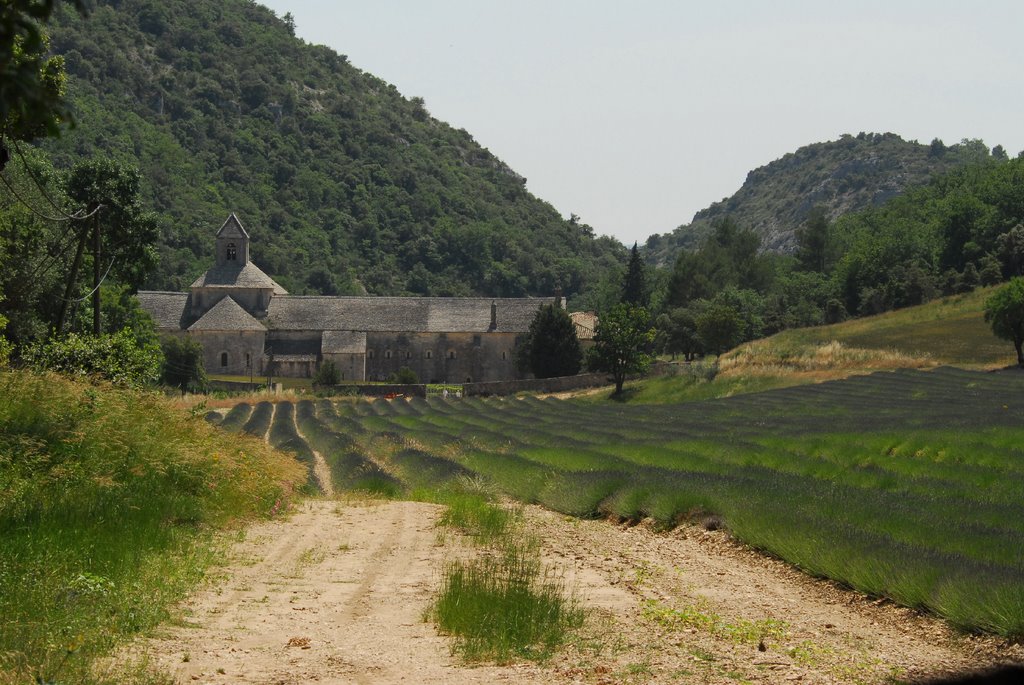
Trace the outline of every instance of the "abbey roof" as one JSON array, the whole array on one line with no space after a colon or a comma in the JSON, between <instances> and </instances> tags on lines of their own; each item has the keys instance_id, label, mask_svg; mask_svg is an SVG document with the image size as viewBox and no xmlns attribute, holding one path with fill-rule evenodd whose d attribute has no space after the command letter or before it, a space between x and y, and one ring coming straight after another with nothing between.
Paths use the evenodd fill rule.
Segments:
<instances>
[{"instance_id":1,"label":"abbey roof","mask_svg":"<svg viewBox=\"0 0 1024 685\"><path fill-rule=\"evenodd\" d=\"M194 288L210 287L227 288L272 289L275 295L286 295L287 291L251 262L247 262L243 265L229 264L211 267L189 287Z\"/></svg>"},{"instance_id":2,"label":"abbey roof","mask_svg":"<svg viewBox=\"0 0 1024 685\"><path fill-rule=\"evenodd\" d=\"M266 321L268 328L276 330L339 330L373 332L473 333L496 332L527 332L540 305L547 303L549 299L521 298L472 298L404 297L287 296L273 298L270 303ZM492 328L491 307L494 303L496 325Z\"/></svg>"},{"instance_id":3,"label":"abbey roof","mask_svg":"<svg viewBox=\"0 0 1024 685\"><path fill-rule=\"evenodd\" d=\"M157 329L179 331L184 329L186 320L190 309L189 304L189 293L158 291L139 291L137 295L140 305L153 319Z\"/></svg>"},{"instance_id":4,"label":"abbey roof","mask_svg":"<svg viewBox=\"0 0 1024 685\"><path fill-rule=\"evenodd\" d=\"M200 331L266 331L265 327L244 310L232 297L226 296L219 301L208 311L186 330L193 332Z\"/></svg>"}]
</instances>

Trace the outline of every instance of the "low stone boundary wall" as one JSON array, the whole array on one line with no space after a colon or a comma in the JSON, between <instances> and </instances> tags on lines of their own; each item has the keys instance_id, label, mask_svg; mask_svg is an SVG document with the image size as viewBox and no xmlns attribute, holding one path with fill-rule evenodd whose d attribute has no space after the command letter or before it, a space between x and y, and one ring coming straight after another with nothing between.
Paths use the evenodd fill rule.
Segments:
<instances>
[{"instance_id":1,"label":"low stone boundary wall","mask_svg":"<svg viewBox=\"0 0 1024 685\"><path fill-rule=\"evenodd\" d=\"M609 383L607 373L589 373L571 376L541 379L526 379L506 381L468 383L463 385L465 396L511 395L520 392L530 392L549 393L601 386Z\"/></svg>"},{"instance_id":2,"label":"low stone boundary wall","mask_svg":"<svg viewBox=\"0 0 1024 685\"><path fill-rule=\"evenodd\" d=\"M426 385L422 384L368 384L364 385L356 384L347 384L349 385L335 386L336 390L351 392L355 391L358 395L380 397L391 396L420 397L424 398L427 396Z\"/></svg>"},{"instance_id":3,"label":"low stone boundary wall","mask_svg":"<svg viewBox=\"0 0 1024 685\"><path fill-rule=\"evenodd\" d=\"M510 395L522 392L551 393L611 385L613 382L607 373L588 373L570 376L542 379L526 379L506 381L482 382L461 384L464 396L495 396ZM333 387L338 394L355 394L377 397L393 396L418 397L427 397L427 386L423 384L346 384ZM665 375L678 365L674 363L658 363L653 365L645 377ZM640 376L629 376L631 381Z\"/></svg>"},{"instance_id":4,"label":"low stone boundary wall","mask_svg":"<svg viewBox=\"0 0 1024 685\"><path fill-rule=\"evenodd\" d=\"M608 373L587 373L570 376L541 379L527 379L507 381L468 383L463 385L466 396L510 395L520 392L554 393L614 384ZM672 363L657 363L652 365L648 373L644 377L660 376L668 373L676 365ZM641 376L628 376L629 380L633 380Z\"/></svg>"}]
</instances>

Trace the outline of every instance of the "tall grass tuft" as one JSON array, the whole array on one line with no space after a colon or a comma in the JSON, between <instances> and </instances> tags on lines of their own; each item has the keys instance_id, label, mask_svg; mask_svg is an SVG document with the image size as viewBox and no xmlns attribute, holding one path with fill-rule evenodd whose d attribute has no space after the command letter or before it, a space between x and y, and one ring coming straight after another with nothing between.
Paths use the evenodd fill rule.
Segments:
<instances>
[{"instance_id":1,"label":"tall grass tuft","mask_svg":"<svg viewBox=\"0 0 1024 685\"><path fill-rule=\"evenodd\" d=\"M501 539L508 534L517 517L516 513L490 503L483 494L454 491L443 494L440 499L449 506L440 519L440 524L456 528L471 536L480 544L487 544Z\"/></svg>"},{"instance_id":2,"label":"tall grass tuft","mask_svg":"<svg viewBox=\"0 0 1024 685\"><path fill-rule=\"evenodd\" d=\"M202 416L176 408L159 395L78 383L53 375L0 371L0 595L0 682L119 682L123 675L99 676L93 665L122 640L167 618L167 605L181 597L200 577L219 549L211 533L241 518L266 515L279 510L304 475L292 459L284 458L259 441L228 433L209 425Z\"/></svg>"},{"instance_id":3,"label":"tall grass tuft","mask_svg":"<svg viewBox=\"0 0 1024 685\"><path fill-rule=\"evenodd\" d=\"M456 637L454 651L470 662L491 661L501 664L517 659L546 660L563 643L568 632L582 625L584 615L575 597L567 593L563 579L543 566L536 541L511 539L498 547L492 553L450 563L445 569L441 589L431 612L440 630Z\"/></svg>"}]
</instances>

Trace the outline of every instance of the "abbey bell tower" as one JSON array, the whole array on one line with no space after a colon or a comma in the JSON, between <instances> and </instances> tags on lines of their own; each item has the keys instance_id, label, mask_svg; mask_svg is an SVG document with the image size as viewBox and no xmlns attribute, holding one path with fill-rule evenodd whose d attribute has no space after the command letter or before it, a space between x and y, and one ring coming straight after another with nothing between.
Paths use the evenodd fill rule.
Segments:
<instances>
[{"instance_id":1,"label":"abbey bell tower","mask_svg":"<svg viewBox=\"0 0 1024 685\"><path fill-rule=\"evenodd\" d=\"M216 265L220 267L225 266L234 266L240 268L244 267L249 261L249 236L233 212L223 224L216 236Z\"/></svg>"}]
</instances>

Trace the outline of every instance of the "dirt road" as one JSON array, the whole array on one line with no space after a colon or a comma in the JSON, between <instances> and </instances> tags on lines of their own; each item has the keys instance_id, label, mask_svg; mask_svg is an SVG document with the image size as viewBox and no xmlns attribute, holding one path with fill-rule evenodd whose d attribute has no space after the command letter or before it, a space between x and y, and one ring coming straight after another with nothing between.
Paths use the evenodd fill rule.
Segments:
<instances>
[{"instance_id":1,"label":"dirt road","mask_svg":"<svg viewBox=\"0 0 1024 685\"><path fill-rule=\"evenodd\" d=\"M732 544L723 533L688 527L666 534L599 521L579 521L534 508L526 509L527 527L544 540L545 559L563 569L590 611L586 627L559 655L546 665L463 666L450 653L450 642L422 619L445 559L453 553L436 526L439 508L430 504L387 501L336 501L308 500L286 519L254 525L234 548L215 582L181 606L182 621L141 646L154 663L183 683L524 683L690 682L695 683L880 683L966 669L998 660L1024 660L1024 649L990 640L956 636L939 622L838 589Z\"/></svg>"}]
</instances>

